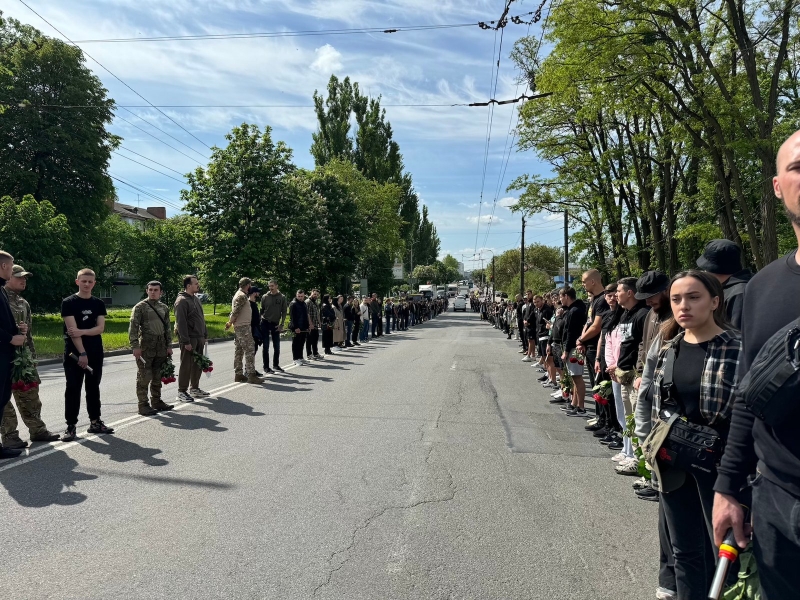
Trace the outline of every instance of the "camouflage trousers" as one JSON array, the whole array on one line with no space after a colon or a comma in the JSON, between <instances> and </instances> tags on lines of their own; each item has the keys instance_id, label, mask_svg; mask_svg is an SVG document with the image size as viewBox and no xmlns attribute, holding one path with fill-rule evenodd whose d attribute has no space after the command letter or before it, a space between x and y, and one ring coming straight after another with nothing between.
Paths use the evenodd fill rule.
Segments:
<instances>
[{"instance_id":1,"label":"camouflage trousers","mask_svg":"<svg viewBox=\"0 0 800 600\"><path fill-rule=\"evenodd\" d=\"M41 417L41 403L38 389L33 389L25 392L14 391L13 396L22 419L29 431L31 436L47 433L47 428ZM0 434L3 443L19 439L18 422L13 404L10 400L5 406L2 416L2 422L0 426Z\"/></svg>"},{"instance_id":2,"label":"camouflage trousers","mask_svg":"<svg viewBox=\"0 0 800 600\"><path fill-rule=\"evenodd\" d=\"M148 405L149 401L153 403L158 403L161 399L162 382L161 381L161 371L162 367L167 360L167 356L163 348L154 349L150 348L142 348L142 354L141 359L136 360L137 366L136 391L139 405Z\"/></svg>"},{"instance_id":3,"label":"camouflage trousers","mask_svg":"<svg viewBox=\"0 0 800 600\"><path fill-rule=\"evenodd\" d=\"M255 344L249 322L246 326L238 327L234 328L235 337L234 368L236 374L243 374L243 369L242 364L244 361L244 373L249 374L254 374L256 370L255 367Z\"/></svg>"}]
</instances>

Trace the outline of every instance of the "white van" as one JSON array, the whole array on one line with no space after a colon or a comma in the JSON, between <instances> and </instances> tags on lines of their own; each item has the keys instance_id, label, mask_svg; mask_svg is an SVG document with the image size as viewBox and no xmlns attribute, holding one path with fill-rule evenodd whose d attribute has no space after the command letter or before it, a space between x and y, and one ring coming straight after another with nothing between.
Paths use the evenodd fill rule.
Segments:
<instances>
[{"instance_id":1,"label":"white van","mask_svg":"<svg viewBox=\"0 0 800 600\"><path fill-rule=\"evenodd\" d=\"M454 300L453 304L454 312L461 310L465 312L467 311L467 302L465 297L459 294Z\"/></svg>"}]
</instances>

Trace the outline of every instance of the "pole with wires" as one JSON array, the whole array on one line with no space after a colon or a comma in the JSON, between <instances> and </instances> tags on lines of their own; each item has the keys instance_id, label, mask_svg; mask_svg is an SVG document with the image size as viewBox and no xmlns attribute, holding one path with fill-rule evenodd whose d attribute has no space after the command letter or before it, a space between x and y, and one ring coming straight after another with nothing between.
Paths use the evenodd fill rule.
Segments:
<instances>
[{"instance_id":1,"label":"pole with wires","mask_svg":"<svg viewBox=\"0 0 800 600\"><path fill-rule=\"evenodd\" d=\"M525 263L525 217L523 213L522 220L521 240L521 244L520 269L520 295L524 297L525 291L525 270L526 272Z\"/></svg>"}]
</instances>

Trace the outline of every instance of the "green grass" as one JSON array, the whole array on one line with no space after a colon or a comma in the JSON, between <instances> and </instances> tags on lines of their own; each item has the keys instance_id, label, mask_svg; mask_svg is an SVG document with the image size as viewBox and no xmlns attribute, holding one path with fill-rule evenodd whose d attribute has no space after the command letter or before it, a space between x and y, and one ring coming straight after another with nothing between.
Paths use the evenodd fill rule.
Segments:
<instances>
[{"instance_id":1,"label":"green grass","mask_svg":"<svg viewBox=\"0 0 800 600\"><path fill-rule=\"evenodd\" d=\"M50 314L46 315L34 315L33 320L33 335L38 358L49 358L62 355L64 350L63 331L63 321L59 314ZM109 310L106 320L105 331L102 337L105 351L109 351L129 348L128 329L131 311L131 307ZM204 305L209 338L232 337L232 332L225 333L224 325L227 320L228 314L225 307L218 306L217 315L213 315L213 305Z\"/></svg>"}]
</instances>

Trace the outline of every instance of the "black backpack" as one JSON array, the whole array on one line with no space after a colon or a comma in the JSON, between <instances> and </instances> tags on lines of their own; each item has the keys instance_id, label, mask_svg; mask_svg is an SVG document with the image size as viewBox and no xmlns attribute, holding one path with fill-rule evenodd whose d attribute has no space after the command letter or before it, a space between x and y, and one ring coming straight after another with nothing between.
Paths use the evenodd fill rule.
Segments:
<instances>
[{"instance_id":1,"label":"black backpack","mask_svg":"<svg viewBox=\"0 0 800 600\"><path fill-rule=\"evenodd\" d=\"M800 414L800 317L777 332L761 347L748 372L738 386L737 395L743 398L748 410L761 419L769 426L774 428L785 424Z\"/></svg>"}]
</instances>

